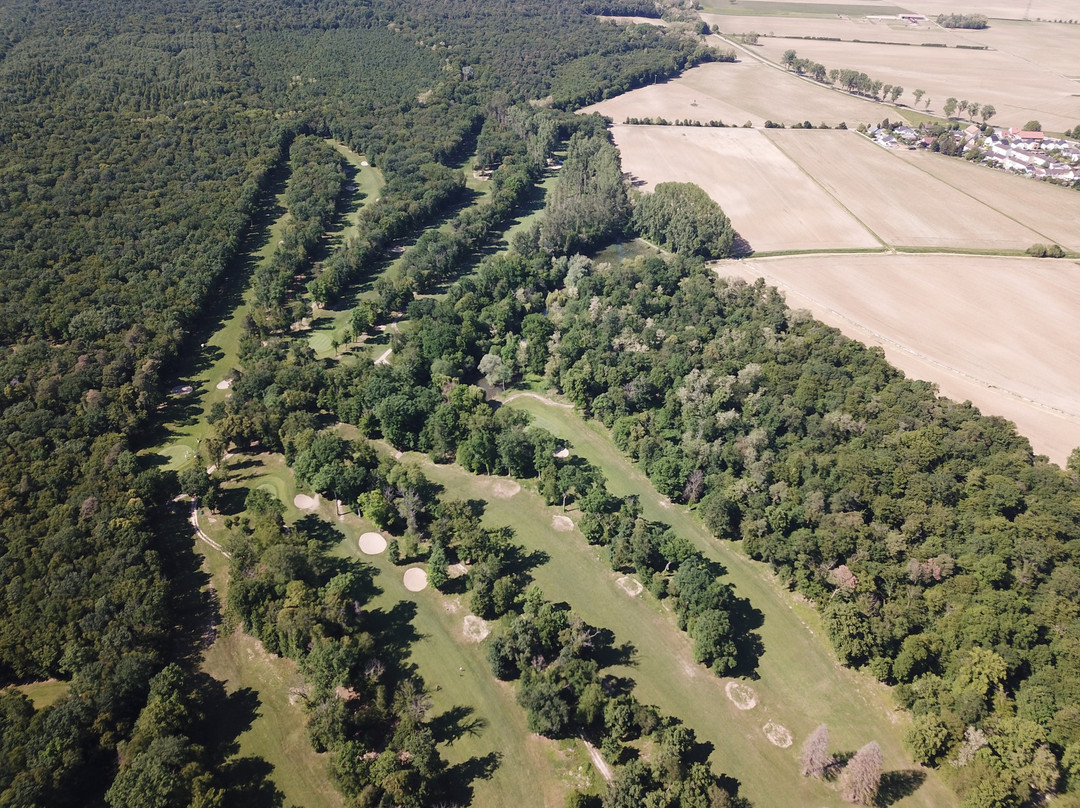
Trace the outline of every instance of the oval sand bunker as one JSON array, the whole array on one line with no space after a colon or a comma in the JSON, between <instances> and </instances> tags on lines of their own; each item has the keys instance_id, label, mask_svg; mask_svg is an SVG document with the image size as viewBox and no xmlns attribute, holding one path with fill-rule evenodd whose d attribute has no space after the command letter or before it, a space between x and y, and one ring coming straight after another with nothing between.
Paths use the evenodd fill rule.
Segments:
<instances>
[{"instance_id":1,"label":"oval sand bunker","mask_svg":"<svg viewBox=\"0 0 1080 808\"><path fill-rule=\"evenodd\" d=\"M403 581L406 589L412 592L417 592L421 591L427 587L427 574L422 568L410 568L404 574Z\"/></svg>"},{"instance_id":2,"label":"oval sand bunker","mask_svg":"<svg viewBox=\"0 0 1080 808\"><path fill-rule=\"evenodd\" d=\"M552 519L552 525L553 529L559 532L567 532L573 530L574 524L570 518L562 515L554 515Z\"/></svg>"},{"instance_id":3,"label":"oval sand bunker","mask_svg":"<svg viewBox=\"0 0 1080 808\"><path fill-rule=\"evenodd\" d=\"M364 553L368 555L376 555L385 551L387 547L387 541L381 534L374 532L366 532L359 537L359 549Z\"/></svg>"},{"instance_id":4,"label":"oval sand bunker","mask_svg":"<svg viewBox=\"0 0 1080 808\"><path fill-rule=\"evenodd\" d=\"M313 510L317 508L319 504L319 498L317 494L313 497L303 494L299 494L294 497L294 506L301 510Z\"/></svg>"}]
</instances>

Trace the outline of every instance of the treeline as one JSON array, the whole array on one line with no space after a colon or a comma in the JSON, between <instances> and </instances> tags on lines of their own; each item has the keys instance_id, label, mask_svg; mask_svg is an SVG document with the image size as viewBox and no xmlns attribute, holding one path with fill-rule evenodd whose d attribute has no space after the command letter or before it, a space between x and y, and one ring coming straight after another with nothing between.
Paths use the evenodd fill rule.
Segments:
<instances>
[{"instance_id":1,"label":"treeline","mask_svg":"<svg viewBox=\"0 0 1080 808\"><path fill-rule=\"evenodd\" d=\"M585 0L582 4L582 9L586 14L613 16L624 16L652 18L659 18L662 14L656 3L651 0L595 0Z\"/></svg>"},{"instance_id":2,"label":"treeline","mask_svg":"<svg viewBox=\"0 0 1080 808\"><path fill-rule=\"evenodd\" d=\"M295 139L289 149L293 167L284 198L290 216L269 261L259 267L253 275L254 301L258 314L257 325L264 331L280 331L299 318L300 312L296 305L286 307L290 295L308 271L335 212L337 203L346 179L341 156L326 142L314 136L304 135Z\"/></svg>"},{"instance_id":3,"label":"treeline","mask_svg":"<svg viewBox=\"0 0 1080 808\"><path fill-rule=\"evenodd\" d=\"M678 119L673 122L661 117L644 118L630 117L626 117L623 123L627 125L649 125L666 126L670 125L681 126L689 126L722 128L729 126L720 120L711 120L706 122L694 119Z\"/></svg>"},{"instance_id":4,"label":"treeline","mask_svg":"<svg viewBox=\"0 0 1080 808\"><path fill-rule=\"evenodd\" d=\"M979 30L988 28L988 19L985 15L979 14L957 14L940 14L936 19L937 24L945 28L956 29L972 29Z\"/></svg>"},{"instance_id":5,"label":"treeline","mask_svg":"<svg viewBox=\"0 0 1080 808\"><path fill-rule=\"evenodd\" d=\"M853 69L828 69L820 63L804 58L798 57L796 51L789 49L782 55L782 63L786 68L800 74L808 75L818 82L837 85L851 93L883 100L890 100L895 104L904 91L902 86L886 84L879 80L872 79L864 73Z\"/></svg>"}]
</instances>

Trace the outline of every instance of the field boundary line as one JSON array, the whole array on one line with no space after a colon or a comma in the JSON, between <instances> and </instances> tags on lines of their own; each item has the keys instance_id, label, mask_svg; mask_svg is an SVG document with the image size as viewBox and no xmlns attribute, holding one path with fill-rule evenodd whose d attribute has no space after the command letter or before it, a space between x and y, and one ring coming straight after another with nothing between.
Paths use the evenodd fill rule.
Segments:
<instances>
[{"instance_id":1,"label":"field boundary line","mask_svg":"<svg viewBox=\"0 0 1080 808\"><path fill-rule=\"evenodd\" d=\"M868 233L881 244L885 250L893 250L892 246L883 239L854 213L836 194L832 192L800 163L796 160L773 138L766 131L765 136L774 147L827 195L831 198L854 220Z\"/></svg>"},{"instance_id":2,"label":"field boundary line","mask_svg":"<svg viewBox=\"0 0 1080 808\"><path fill-rule=\"evenodd\" d=\"M944 185L962 194L1030 231L1034 233L1041 238L1052 243L1057 243L1030 224L1011 216L975 195L945 180L919 165L913 159L905 162ZM891 156L897 159L901 159L898 155L890 151Z\"/></svg>"}]
</instances>

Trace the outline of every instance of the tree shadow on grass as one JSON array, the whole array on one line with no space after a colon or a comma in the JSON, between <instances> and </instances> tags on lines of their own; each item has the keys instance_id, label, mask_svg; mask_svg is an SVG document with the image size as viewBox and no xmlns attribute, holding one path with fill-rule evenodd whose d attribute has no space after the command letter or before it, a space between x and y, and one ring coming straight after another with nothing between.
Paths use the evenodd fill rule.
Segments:
<instances>
[{"instance_id":1,"label":"tree shadow on grass","mask_svg":"<svg viewBox=\"0 0 1080 808\"><path fill-rule=\"evenodd\" d=\"M885 808L914 793L922 785L926 778L926 772L916 769L887 772L883 774L878 792L874 804L880 808Z\"/></svg>"},{"instance_id":2,"label":"tree shadow on grass","mask_svg":"<svg viewBox=\"0 0 1080 808\"><path fill-rule=\"evenodd\" d=\"M218 774L228 793L228 804L236 808L281 808L285 805L284 795L270 779L275 767L262 758L255 757L231 758L219 769Z\"/></svg>"},{"instance_id":3,"label":"tree shadow on grass","mask_svg":"<svg viewBox=\"0 0 1080 808\"><path fill-rule=\"evenodd\" d=\"M485 755L472 757L461 763L448 767L443 773L440 779L439 790L447 804L470 805L473 800L473 783L478 780L490 780L501 764L502 754L498 752L490 752Z\"/></svg>"},{"instance_id":4,"label":"tree shadow on grass","mask_svg":"<svg viewBox=\"0 0 1080 808\"><path fill-rule=\"evenodd\" d=\"M591 657L595 660L601 669L616 666L636 667L637 663L635 658L636 648L633 644L626 642L617 645L615 634L609 629L603 628L598 630L598 635L593 639Z\"/></svg>"},{"instance_id":5,"label":"tree shadow on grass","mask_svg":"<svg viewBox=\"0 0 1080 808\"><path fill-rule=\"evenodd\" d=\"M411 646L423 638L412 623L418 611L416 602L401 600L388 610L379 608L364 612L375 641L375 646L382 651L380 657L385 664L396 669L397 675L403 677L415 671L415 666L404 661L411 651Z\"/></svg>"},{"instance_id":6,"label":"tree shadow on grass","mask_svg":"<svg viewBox=\"0 0 1080 808\"><path fill-rule=\"evenodd\" d=\"M432 719L429 723L436 740L450 746L457 740L467 735L477 736L487 727L487 722L484 718L474 715L474 708L464 705L457 705Z\"/></svg>"}]
</instances>

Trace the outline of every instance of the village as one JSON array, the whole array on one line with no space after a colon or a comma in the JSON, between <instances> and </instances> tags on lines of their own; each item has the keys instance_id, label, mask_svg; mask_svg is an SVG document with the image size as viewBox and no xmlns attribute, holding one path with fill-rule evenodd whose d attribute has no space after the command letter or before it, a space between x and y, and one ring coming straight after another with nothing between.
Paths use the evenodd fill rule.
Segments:
<instances>
[{"instance_id":1,"label":"village","mask_svg":"<svg viewBox=\"0 0 1080 808\"><path fill-rule=\"evenodd\" d=\"M924 125L917 129L907 125L884 127L873 125L866 128L866 134L881 146L890 149L930 149L1029 177L1065 185L1073 185L1080 176L1080 141L1050 136L1041 131L1013 127L1008 129L987 127L972 124L965 128L942 131L940 126Z\"/></svg>"}]
</instances>

